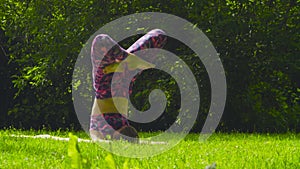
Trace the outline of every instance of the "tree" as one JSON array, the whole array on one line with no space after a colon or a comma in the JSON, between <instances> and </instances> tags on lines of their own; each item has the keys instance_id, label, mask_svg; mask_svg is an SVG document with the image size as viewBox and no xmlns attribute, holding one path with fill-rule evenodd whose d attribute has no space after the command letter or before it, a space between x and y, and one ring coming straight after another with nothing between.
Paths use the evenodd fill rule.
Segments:
<instances>
[{"instance_id":1,"label":"tree","mask_svg":"<svg viewBox=\"0 0 300 169\"><path fill-rule=\"evenodd\" d=\"M1 93L6 92L7 97L0 115L1 119L6 118L11 119L10 123L1 121L2 125L12 125L20 127L30 127L39 128L44 125L53 129L73 126L77 129L80 129L73 106L71 93L72 87L72 75L75 62L83 45L93 33L103 25L119 17L137 12L165 12L184 18L198 26L211 40L220 56L226 72L228 90L227 105L219 129L227 131L233 130L250 131L276 131L299 130L299 71L299 52L300 44L299 39L300 25L297 23L299 19L299 2L295 0L284 2L278 0L268 1L242 1L228 0L224 1L212 0L206 1L184 0L172 0L167 2L155 1L148 2L116 0L106 1L84 1L80 0L70 1L47 1L1 0L0 11L1 24L0 35L0 45L1 65ZM135 91L132 97L138 109L144 110L149 108L146 99L152 88L162 86L168 97L169 104L164 115L157 124L170 124L176 116L180 105L176 104L180 98L177 91L177 86L173 78L159 71L148 71L143 73L135 87ZM193 51L183 44L170 37L166 49L182 57L192 70L197 80L201 96L201 105L198 119L193 131L200 131L207 114L210 102L210 86L207 73L200 60L196 60ZM137 37L132 37L132 39L121 43L126 46ZM142 129L150 126L136 125ZM162 125L157 129L168 127ZM163 78L153 78L159 76Z\"/></svg>"}]
</instances>

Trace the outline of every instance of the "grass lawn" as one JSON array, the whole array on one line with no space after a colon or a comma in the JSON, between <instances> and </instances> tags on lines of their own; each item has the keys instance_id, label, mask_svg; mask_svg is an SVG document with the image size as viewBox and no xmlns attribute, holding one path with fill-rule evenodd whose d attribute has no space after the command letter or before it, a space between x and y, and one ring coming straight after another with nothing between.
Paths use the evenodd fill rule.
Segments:
<instances>
[{"instance_id":1,"label":"grass lawn","mask_svg":"<svg viewBox=\"0 0 300 169\"><path fill-rule=\"evenodd\" d=\"M141 169L150 168L204 168L212 163L216 163L217 168L243 169L244 168L254 169L277 168L290 168L295 169L300 168L300 134L226 134L218 133L212 135L206 142L198 142L198 135L194 134L190 134L181 142L170 150L156 156L144 158L129 158L113 155L113 159L108 159L110 153L102 148L96 143L79 142L78 145L83 158L87 159L92 168L96 168L103 169L112 167L114 162L117 168L137 168ZM68 156L68 142L48 139L22 138L11 137L12 134L23 134L30 135L45 134L45 133L58 136L69 137L67 132L28 131L8 130L0 130L0 169L11 168L21 169L24 168L70 168L70 159ZM73 133L81 138L89 138L84 132ZM148 133L140 133L145 137L152 134ZM146 145L137 145L141 147Z\"/></svg>"}]
</instances>

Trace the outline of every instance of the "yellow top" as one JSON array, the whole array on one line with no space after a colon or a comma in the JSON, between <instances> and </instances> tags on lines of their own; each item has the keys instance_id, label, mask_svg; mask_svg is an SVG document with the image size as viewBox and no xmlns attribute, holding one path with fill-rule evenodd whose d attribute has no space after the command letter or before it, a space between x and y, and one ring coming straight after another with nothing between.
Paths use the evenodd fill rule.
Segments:
<instances>
[{"instance_id":1,"label":"yellow top","mask_svg":"<svg viewBox=\"0 0 300 169\"><path fill-rule=\"evenodd\" d=\"M127 115L128 105L128 99L123 97L113 97L115 98L96 99L94 100L94 104L92 110L92 115L97 114L110 113L114 113L118 112L122 114ZM123 72L124 70L124 64L127 63L129 71L130 70L141 69L141 70L149 68L153 68L156 66L140 58L133 54L129 54L127 58L125 60L121 61L115 63L105 67L103 72L106 74L114 72ZM118 107L119 109L116 108Z\"/></svg>"},{"instance_id":2,"label":"yellow top","mask_svg":"<svg viewBox=\"0 0 300 169\"><path fill-rule=\"evenodd\" d=\"M112 64L105 67L103 71L106 74L114 72L123 72L124 70L124 64L126 64L127 63L129 71L130 70L141 69L141 70L150 68L154 68L155 66L155 65L148 62L144 60L133 54L129 54L127 58L125 60L116 62Z\"/></svg>"},{"instance_id":3,"label":"yellow top","mask_svg":"<svg viewBox=\"0 0 300 169\"><path fill-rule=\"evenodd\" d=\"M114 113L118 112L122 114L127 115L128 105L128 99L123 97L115 97L113 98L99 99L95 99L94 102L92 110L92 115L97 114L110 113Z\"/></svg>"}]
</instances>

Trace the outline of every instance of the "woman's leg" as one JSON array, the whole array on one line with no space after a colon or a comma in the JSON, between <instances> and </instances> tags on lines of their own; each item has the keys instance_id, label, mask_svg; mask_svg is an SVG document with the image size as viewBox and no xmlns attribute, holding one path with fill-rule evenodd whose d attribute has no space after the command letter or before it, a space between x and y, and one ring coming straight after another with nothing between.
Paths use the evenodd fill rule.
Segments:
<instances>
[{"instance_id":1,"label":"woman's leg","mask_svg":"<svg viewBox=\"0 0 300 169\"><path fill-rule=\"evenodd\" d=\"M127 52L132 53L139 51L138 57L139 57L148 62L151 63L156 59L156 54L154 53L151 55L148 54L150 53L144 54L143 49L154 48L161 48L166 44L167 38L165 32L159 29L155 29L150 31L139 39L132 45L127 49ZM134 77L133 78L131 81L129 89L130 93L132 92L133 84L137 77L140 73Z\"/></svg>"},{"instance_id":2,"label":"woman's leg","mask_svg":"<svg viewBox=\"0 0 300 169\"><path fill-rule=\"evenodd\" d=\"M113 73L107 72L105 70L120 61L124 60L128 56L128 52L121 47L109 36L104 34L100 34L95 37L92 43L91 52L91 59L93 66L93 86L95 90L96 97L94 103L90 119L90 135L93 140L104 139L108 135L112 135L114 131L113 127L111 125L114 123L104 122L108 119L104 118L110 116L106 116L105 110L99 105L98 101L110 99L115 96L116 91L112 91L111 89ZM109 106L114 104L106 104L106 109L113 109L113 107L110 108ZM120 120L122 118L114 117L116 121ZM117 73L116 75L121 77L121 73ZM117 113L116 111L111 113Z\"/></svg>"},{"instance_id":3,"label":"woman's leg","mask_svg":"<svg viewBox=\"0 0 300 169\"><path fill-rule=\"evenodd\" d=\"M112 74L108 74L105 72L105 68L109 67L110 65L114 65L117 61L126 59L128 55L128 52L126 51L115 42L112 38L107 35L103 34L100 34L95 37L92 43L91 52L91 59L93 67L93 86L95 90L96 98L99 99L111 98L110 85L112 77Z\"/></svg>"},{"instance_id":4,"label":"woman's leg","mask_svg":"<svg viewBox=\"0 0 300 169\"><path fill-rule=\"evenodd\" d=\"M163 31L159 29L154 29L149 32L136 41L136 42L127 49L127 52L132 53L137 52L135 51L140 51L138 55L138 56L147 61L151 63L154 59L155 61L155 54L151 55L152 56L147 55L143 55L143 49L156 48L162 48L166 43L167 37L164 31Z\"/></svg>"},{"instance_id":5,"label":"woman's leg","mask_svg":"<svg viewBox=\"0 0 300 169\"><path fill-rule=\"evenodd\" d=\"M114 63L124 60L128 56L128 52L124 49L116 42L109 36L105 34L98 34L94 39L92 43L91 54L93 66L97 66L97 68L100 67L100 69L101 69Z\"/></svg>"}]
</instances>

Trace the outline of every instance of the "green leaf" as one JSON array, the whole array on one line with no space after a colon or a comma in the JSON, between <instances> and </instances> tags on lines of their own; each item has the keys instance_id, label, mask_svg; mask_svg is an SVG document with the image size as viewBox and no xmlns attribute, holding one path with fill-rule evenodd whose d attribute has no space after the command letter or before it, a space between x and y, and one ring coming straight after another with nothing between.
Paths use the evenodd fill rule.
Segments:
<instances>
[{"instance_id":1,"label":"green leaf","mask_svg":"<svg viewBox=\"0 0 300 169\"><path fill-rule=\"evenodd\" d=\"M116 169L115 161L114 160L112 154L109 153L105 158L105 160L107 163L110 169Z\"/></svg>"},{"instance_id":2,"label":"green leaf","mask_svg":"<svg viewBox=\"0 0 300 169\"><path fill-rule=\"evenodd\" d=\"M77 136L76 136L71 133L69 133L69 139L70 137L68 148L68 155L71 159L71 165L70 163L71 168L76 169L81 169L82 167L81 160L81 156L78 145L78 140Z\"/></svg>"},{"instance_id":3,"label":"green leaf","mask_svg":"<svg viewBox=\"0 0 300 169\"><path fill-rule=\"evenodd\" d=\"M127 158L123 164L123 169L129 169L128 163L128 159Z\"/></svg>"}]
</instances>

